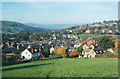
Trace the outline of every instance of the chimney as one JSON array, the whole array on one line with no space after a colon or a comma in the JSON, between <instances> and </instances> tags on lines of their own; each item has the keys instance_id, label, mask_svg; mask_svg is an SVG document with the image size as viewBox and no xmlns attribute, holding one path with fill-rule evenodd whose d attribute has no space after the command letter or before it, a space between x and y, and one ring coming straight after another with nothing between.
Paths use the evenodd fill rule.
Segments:
<instances>
[{"instance_id":1,"label":"chimney","mask_svg":"<svg viewBox=\"0 0 120 79\"><path fill-rule=\"evenodd\" d=\"M19 49L20 44L18 42L17 49Z\"/></svg>"},{"instance_id":2,"label":"chimney","mask_svg":"<svg viewBox=\"0 0 120 79\"><path fill-rule=\"evenodd\" d=\"M33 48L31 48L31 53L33 53Z\"/></svg>"},{"instance_id":3,"label":"chimney","mask_svg":"<svg viewBox=\"0 0 120 79\"><path fill-rule=\"evenodd\" d=\"M32 45L30 45L26 48L32 48Z\"/></svg>"},{"instance_id":4,"label":"chimney","mask_svg":"<svg viewBox=\"0 0 120 79\"><path fill-rule=\"evenodd\" d=\"M41 52L41 48L39 48L39 52Z\"/></svg>"}]
</instances>

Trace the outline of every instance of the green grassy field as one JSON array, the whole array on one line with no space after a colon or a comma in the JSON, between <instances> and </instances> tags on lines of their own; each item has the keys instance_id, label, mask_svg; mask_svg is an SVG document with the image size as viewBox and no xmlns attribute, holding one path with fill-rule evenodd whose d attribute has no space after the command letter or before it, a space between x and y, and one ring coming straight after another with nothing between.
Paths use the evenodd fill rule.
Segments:
<instances>
[{"instance_id":1,"label":"green grassy field","mask_svg":"<svg viewBox=\"0 0 120 79\"><path fill-rule=\"evenodd\" d=\"M104 35L100 34L84 34L86 33L78 35L78 37L83 38L83 37L90 38L97 38L107 35L111 35L110 34L102 34ZM112 35L111 34L112 37L117 39L118 37L119 36L120 36L120 35Z\"/></svg>"},{"instance_id":2,"label":"green grassy field","mask_svg":"<svg viewBox=\"0 0 120 79\"><path fill-rule=\"evenodd\" d=\"M97 59L93 58L89 59L83 59L73 58L69 58L67 59L56 59L46 60L42 60L26 63L14 65L8 66L4 66L3 69L4 71L2 73L3 77L118 77L118 59Z\"/></svg>"},{"instance_id":3,"label":"green grassy field","mask_svg":"<svg viewBox=\"0 0 120 79\"><path fill-rule=\"evenodd\" d=\"M78 35L80 38L86 37L87 38L97 38L105 35L97 34L84 34L86 33Z\"/></svg>"}]
</instances>

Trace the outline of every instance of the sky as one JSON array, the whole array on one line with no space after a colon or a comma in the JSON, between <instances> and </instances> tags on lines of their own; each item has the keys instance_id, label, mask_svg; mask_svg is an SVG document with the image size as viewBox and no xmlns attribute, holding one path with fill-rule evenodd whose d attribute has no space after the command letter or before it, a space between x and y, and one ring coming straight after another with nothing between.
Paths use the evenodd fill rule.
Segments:
<instances>
[{"instance_id":1,"label":"sky","mask_svg":"<svg viewBox=\"0 0 120 79\"><path fill-rule=\"evenodd\" d=\"M3 2L119 2L119 0L0 0Z\"/></svg>"},{"instance_id":2,"label":"sky","mask_svg":"<svg viewBox=\"0 0 120 79\"><path fill-rule=\"evenodd\" d=\"M79 24L90 23L102 21L107 20L117 20L118 18L118 3L116 2L2 2L2 20L13 21L15 21L23 23L29 23L46 24Z\"/></svg>"}]
</instances>

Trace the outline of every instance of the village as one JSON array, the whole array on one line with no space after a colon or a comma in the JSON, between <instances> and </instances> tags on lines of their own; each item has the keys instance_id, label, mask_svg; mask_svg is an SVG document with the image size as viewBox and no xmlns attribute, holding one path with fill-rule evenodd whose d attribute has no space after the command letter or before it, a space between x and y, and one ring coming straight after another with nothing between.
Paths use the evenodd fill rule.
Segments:
<instances>
[{"instance_id":1,"label":"village","mask_svg":"<svg viewBox=\"0 0 120 79\"><path fill-rule=\"evenodd\" d=\"M108 52L113 55L117 56L118 54L118 43L120 40L115 37L113 38L112 34L113 35L119 35L120 32L119 31L116 27L117 27L117 22L115 21L110 21L108 22L106 21L102 23L94 23L89 25L83 26L79 26L66 29L62 30L55 31L51 31L35 34L32 35L34 36L30 38L34 39L38 39L40 40L28 41L12 42L8 41L4 44L3 45L2 55L3 55L8 58L10 58L14 56L19 55L19 56L17 59L17 60L22 59L22 61L32 60L45 59L62 58L71 57L86 58L97 57L95 56L100 57L104 56L106 52ZM110 42L112 39L112 43L105 47L99 47L103 45L104 44L99 44L105 40L100 40L99 42L97 41L101 38L98 38L99 36L104 39L110 40L106 42ZM79 36L82 34L86 34L87 35L94 34L95 37L90 36L88 37L82 36L84 37ZM84 33L81 33L82 32ZM43 36L44 35L46 36Z\"/></svg>"}]
</instances>

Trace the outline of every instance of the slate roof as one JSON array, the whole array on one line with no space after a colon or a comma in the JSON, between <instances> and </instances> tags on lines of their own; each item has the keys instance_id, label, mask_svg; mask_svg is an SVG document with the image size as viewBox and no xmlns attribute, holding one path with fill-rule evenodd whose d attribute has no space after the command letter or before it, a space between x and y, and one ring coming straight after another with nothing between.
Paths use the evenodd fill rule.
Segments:
<instances>
[{"instance_id":1,"label":"slate roof","mask_svg":"<svg viewBox=\"0 0 120 79\"><path fill-rule=\"evenodd\" d=\"M18 49L14 47L10 47L12 48L8 48L2 49L2 53L12 53L12 51L16 51Z\"/></svg>"}]
</instances>

